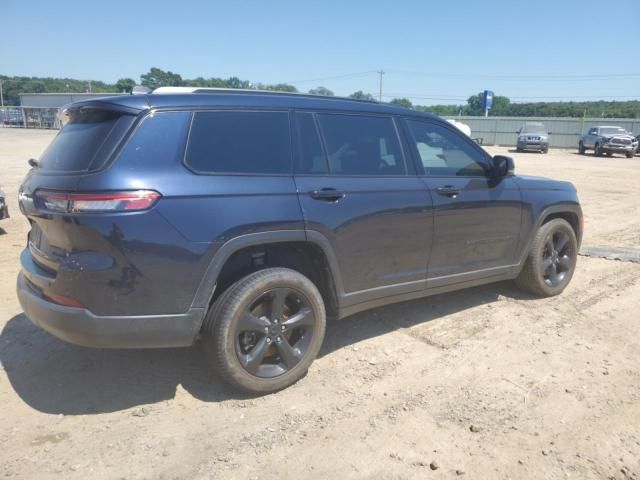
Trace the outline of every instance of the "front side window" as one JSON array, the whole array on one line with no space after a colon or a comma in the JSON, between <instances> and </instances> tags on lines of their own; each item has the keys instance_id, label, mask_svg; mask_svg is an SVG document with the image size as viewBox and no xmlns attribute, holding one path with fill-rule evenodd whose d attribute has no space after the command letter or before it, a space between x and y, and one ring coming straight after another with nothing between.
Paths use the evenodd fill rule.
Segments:
<instances>
[{"instance_id":1,"label":"front side window","mask_svg":"<svg viewBox=\"0 0 640 480\"><path fill-rule=\"evenodd\" d=\"M186 164L198 172L209 173L254 174L291 174L291 157L288 112L207 111L194 113L185 158Z\"/></svg>"},{"instance_id":2,"label":"front side window","mask_svg":"<svg viewBox=\"0 0 640 480\"><path fill-rule=\"evenodd\" d=\"M330 173L336 175L361 175L365 176L406 175L406 168L393 119L389 117L358 115L328 114L318 114L317 118L323 134Z\"/></svg>"},{"instance_id":3,"label":"front side window","mask_svg":"<svg viewBox=\"0 0 640 480\"><path fill-rule=\"evenodd\" d=\"M408 120L408 124L414 140L424 171L424 175L443 176L489 176L489 166L481 154L459 134L439 125L427 122Z\"/></svg>"}]
</instances>

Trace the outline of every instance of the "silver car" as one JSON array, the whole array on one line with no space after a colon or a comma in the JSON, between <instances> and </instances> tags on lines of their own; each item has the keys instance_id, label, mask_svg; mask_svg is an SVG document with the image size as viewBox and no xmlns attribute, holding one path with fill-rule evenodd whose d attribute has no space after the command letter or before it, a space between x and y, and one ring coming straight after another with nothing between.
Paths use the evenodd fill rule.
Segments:
<instances>
[{"instance_id":1,"label":"silver car","mask_svg":"<svg viewBox=\"0 0 640 480\"><path fill-rule=\"evenodd\" d=\"M527 150L532 150L547 153L549 146L549 134L543 123L537 122L526 122L517 133L518 134L516 150L520 152Z\"/></svg>"}]
</instances>

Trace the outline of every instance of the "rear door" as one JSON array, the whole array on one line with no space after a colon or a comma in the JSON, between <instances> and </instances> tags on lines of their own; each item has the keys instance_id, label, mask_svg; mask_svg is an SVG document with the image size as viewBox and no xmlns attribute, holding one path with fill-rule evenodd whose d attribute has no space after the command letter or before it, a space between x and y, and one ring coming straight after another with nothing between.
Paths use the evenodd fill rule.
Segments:
<instances>
[{"instance_id":1,"label":"rear door","mask_svg":"<svg viewBox=\"0 0 640 480\"><path fill-rule=\"evenodd\" d=\"M431 192L434 206L434 236L428 268L429 287L433 287L498 274L516 262L515 256L520 230L522 210L520 190L512 177L494 179L492 175L491 158L487 153L454 127L441 122L418 119L406 119L408 134L412 139L411 146L418 161L419 176Z\"/></svg>"},{"instance_id":2,"label":"rear door","mask_svg":"<svg viewBox=\"0 0 640 480\"><path fill-rule=\"evenodd\" d=\"M344 292L343 305L355 304L378 297L424 289L427 259L432 237L432 205L429 193L406 160L394 118L383 115L299 112L295 115L298 146L296 182L307 231L310 235L318 234L326 238L336 256L342 278Z\"/></svg>"}]
</instances>

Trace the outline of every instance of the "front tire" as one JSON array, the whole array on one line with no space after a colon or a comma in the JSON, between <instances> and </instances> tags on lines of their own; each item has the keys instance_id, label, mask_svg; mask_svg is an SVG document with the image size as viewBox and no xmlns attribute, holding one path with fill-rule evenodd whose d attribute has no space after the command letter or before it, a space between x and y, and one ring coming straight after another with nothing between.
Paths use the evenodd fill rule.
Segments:
<instances>
[{"instance_id":1,"label":"front tire","mask_svg":"<svg viewBox=\"0 0 640 480\"><path fill-rule=\"evenodd\" d=\"M236 388L254 394L264 394L274 392L290 386L304 376L319 352L325 334L326 316L323 299L315 285L305 276L293 270L282 268L270 268L250 274L234 284L220 296L211 308L204 323L206 340L216 369L222 379Z\"/></svg>"},{"instance_id":2,"label":"front tire","mask_svg":"<svg viewBox=\"0 0 640 480\"><path fill-rule=\"evenodd\" d=\"M581 141L580 140L578 148L579 154L584 155L586 151L586 149L583 142Z\"/></svg>"},{"instance_id":3,"label":"front tire","mask_svg":"<svg viewBox=\"0 0 640 480\"><path fill-rule=\"evenodd\" d=\"M594 147L594 155L598 157L601 157L602 155L602 153L600 145L597 142Z\"/></svg>"},{"instance_id":4,"label":"front tire","mask_svg":"<svg viewBox=\"0 0 640 480\"><path fill-rule=\"evenodd\" d=\"M569 283L574 273L577 260L577 242L574 230L565 219L553 219L540 227L536 233L530 251L523 268L516 280L516 284L520 289L542 297L548 297L560 294Z\"/></svg>"}]
</instances>

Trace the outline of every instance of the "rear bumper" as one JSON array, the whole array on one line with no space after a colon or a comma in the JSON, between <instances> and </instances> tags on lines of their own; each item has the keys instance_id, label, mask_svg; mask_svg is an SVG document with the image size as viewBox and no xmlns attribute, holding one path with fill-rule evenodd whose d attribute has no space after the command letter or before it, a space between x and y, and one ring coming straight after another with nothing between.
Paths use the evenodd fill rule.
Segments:
<instances>
[{"instance_id":1,"label":"rear bumper","mask_svg":"<svg viewBox=\"0 0 640 480\"><path fill-rule=\"evenodd\" d=\"M59 305L46 300L28 285L24 275L20 273L17 280L17 292L20 303L26 315L32 322L60 339L76 344L89 347L114 348L139 348L182 347L192 345L200 329L204 315L204 309L195 308L184 314L141 316L97 316L85 309Z\"/></svg>"}]
</instances>

